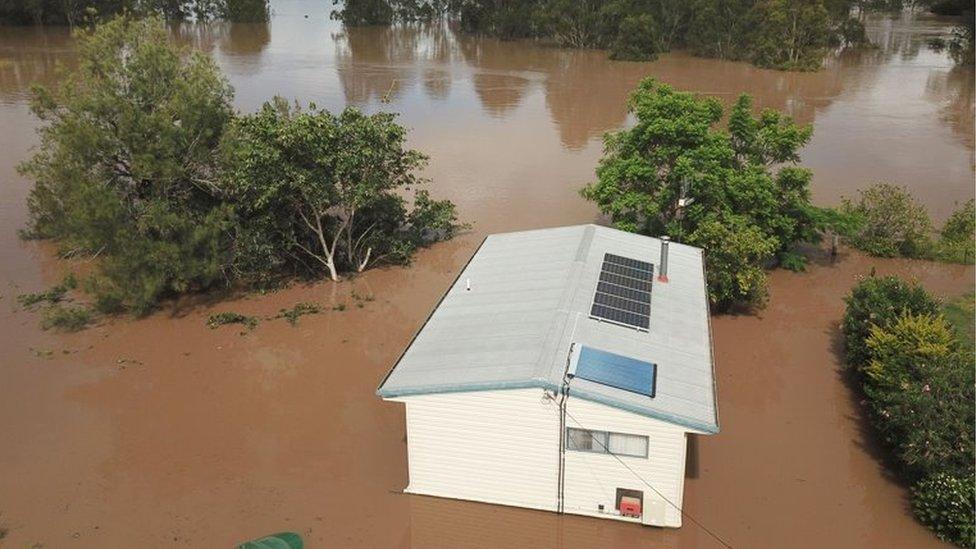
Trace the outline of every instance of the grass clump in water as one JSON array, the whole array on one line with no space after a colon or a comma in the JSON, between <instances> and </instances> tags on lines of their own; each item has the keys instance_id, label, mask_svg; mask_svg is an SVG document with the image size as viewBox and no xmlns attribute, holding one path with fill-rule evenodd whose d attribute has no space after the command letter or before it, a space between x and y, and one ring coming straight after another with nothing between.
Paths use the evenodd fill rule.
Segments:
<instances>
[{"instance_id":1,"label":"grass clump in water","mask_svg":"<svg viewBox=\"0 0 976 549\"><path fill-rule=\"evenodd\" d=\"M78 331L86 328L92 320L94 316L92 309L86 306L65 306L59 303L55 303L44 309L41 326L44 330L55 329L71 332Z\"/></svg>"},{"instance_id":2,"label":"grass clump in water","mask_svg":"<svg viewBox=\"0 0 976 549\"><path fill-rule=\"evenodd\" d=\"M318 304L310 302L299 302L290 309L281 309L276 318L285 318L291 326L296 326L299 318L305 315L317 314L321 312L321 308Z\"/></svg>"},{"instance_id":3,"label":"grass clump in water","mask_svg":"<svg viewBox=\"0 0 976 549\"><path fill-rule=\"evenodd\" d=\"M17 298L20 305L26 308L31 308L43 303L55 304L64 300L68 291L77 288L77 280L73 274L69 274L63 279L61 283L50 288L42 292L21 294Z\"/></svg>"},{"instance_id":4,"label":"grass clump in water","mask_svg":"<svg viewBox=\"0 0 976 549\"><path fill-rule=\"evenodd\" d=\"M210 315L206 325L213 330L221 326L233 324L240 324L244 326L249 330L254 329L258 323L258 319L253 316L249 316L234 312L223 312Z\"/></svg>"}]
</instances>

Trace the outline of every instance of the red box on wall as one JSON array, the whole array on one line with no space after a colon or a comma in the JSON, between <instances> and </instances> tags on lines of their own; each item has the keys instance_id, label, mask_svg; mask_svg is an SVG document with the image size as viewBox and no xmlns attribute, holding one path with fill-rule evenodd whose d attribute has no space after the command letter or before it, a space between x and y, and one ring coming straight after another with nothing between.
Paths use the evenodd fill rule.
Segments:
<instances>
[{"instance_id":1,"label":"red box on wall","mask_svg":"<svg viewBox=\"0 0 976 549\"><path fill-rule=\"evenodd\" d=\"M637 518L641 518L641 502L637 498L629 497L621 497L619 509L622 516Z\"/></svg>"}]
</instances>

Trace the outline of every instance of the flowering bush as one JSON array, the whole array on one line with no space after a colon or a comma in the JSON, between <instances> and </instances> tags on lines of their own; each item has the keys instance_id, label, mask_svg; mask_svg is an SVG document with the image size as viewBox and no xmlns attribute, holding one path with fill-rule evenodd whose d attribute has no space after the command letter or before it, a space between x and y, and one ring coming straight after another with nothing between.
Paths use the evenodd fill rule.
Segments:
<instances>
[{"instance_id":1,"label":"flowering bush","mask_svg":"<svg viewBox=\"0 0 976 549\"><path fill-rule=\"evenodd\" d=\"M924 524L934 531L938 537L963 547L973 547L976 542L976 530L974 512L974 486L973 477L960 478L945 474L937 474L916 484L912 489L912 508L916 517Z\"/></svg>"},{"instance_id":2,"label":"flowering bush","mask_svg":"<svg viewBox=\"0 0 976 549\"><path fill-rule=\"evenodd\" d=\"M921 288L892 277L878 279L871 277L858 284L846 299L847 305L843 326L848 363L857 370L871 421L894 457L899 473L916 484L912 490L912 504L916 516L940 537L966 547L973 547L974 417L976 413L976 372L973 368L973 347L959 340L964 331L954 330L933 299Z\"/></svg>"},{"instance_id":3,"label":"flowering bush","mask_svg":"<svg viewBox=\"0 0 976 549\"><path fill-rule=\"evenodd\" d=\"M885 328L889 322L905 312L916 314L937 314L939 304L918 285L906 282L894 276L877 278L872 276L863 280L855 286L850 295L845 299L847 306L842 325L845 342L846 359L849 365L858 368L863 367L869 359L869 350L866 343L873 325Z\"/></svg>"}]
</instances>

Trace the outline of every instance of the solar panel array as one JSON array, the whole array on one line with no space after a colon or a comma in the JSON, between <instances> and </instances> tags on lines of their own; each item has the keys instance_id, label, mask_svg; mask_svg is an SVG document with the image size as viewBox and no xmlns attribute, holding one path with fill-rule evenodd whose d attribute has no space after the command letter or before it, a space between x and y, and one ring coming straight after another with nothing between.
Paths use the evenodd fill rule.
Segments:
<instances>
[{"instance_id":1,"label":"solar panel array","mask_svg":"<svg viewBox=\"0 0 976 549\"><path fill-rule=\"evenodd\" d=\"M596 318L643 330L649 330L651 288L653 276L653 265L650 263L606 253L604 259L590 315Z\"/></svg>"}]
</instances>

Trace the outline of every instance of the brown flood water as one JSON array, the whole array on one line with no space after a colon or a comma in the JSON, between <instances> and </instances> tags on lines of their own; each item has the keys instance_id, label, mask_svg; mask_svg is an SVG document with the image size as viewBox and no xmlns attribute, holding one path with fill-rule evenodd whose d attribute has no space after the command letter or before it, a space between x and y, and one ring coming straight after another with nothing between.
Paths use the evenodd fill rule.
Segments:
<instances>
[{"instance_id":1,"label":"brown flood water","mask_svg":"<svg viewBox=\"0 0 976 549\"><path fill-rule=\"evenodd\" d=\"M973 74L927 46L928 39L948 33L947 23L931 18L874 20L869 29L879 49L833 59L824 72L791 75L673 53L653 63L613 63L600 52L558 50L456 36L442 28L343 31L324 16L325 3L276 2L272 23L181 30L181 38L211 52L236 86L238 107L249 111L274 93L336 109L347 104L400 111L414 146L430 153L433 191L452 198L475 229L469 234L421 253L411 267L377 270L343 284L322 283L224 302L181 305L139 321L116 319L75 335L40 332L36 314L17 310L16 295L55 283L67 267L53 259L50 246L18 241L28 184L13 169L36 141L27 105L29 83L54 81L56 64L71 64L71 43L63 29L0 29L0 410L0 527L9 530L0 547L222 547L270 532L292 529L305 535L310 547L720 547L690 520L677 532L525 510L398 494L407 481L402 407L377 400L374 389L485 233L594 221L598 214L576 192L592 176L602 132L626 125L624 98L640 78L649 74L682 88L731 99L742 90L815 126L815 138L803 152L804 164L815 170L814 200L829 205L870 181L884 180L908 186L939 220L973 193ZM973 288L972 267L870 259L846 251L833 266L819 258L807 273L773 272L769 307L758 316L716 317L713 322L723 432L693 443L684 509L735 547L936 547L941 543L911 518L904 489L887 475L855 397L839 372L837 329L847 288L872 269L916 278L939 295L958 295ZM243 337L233 326L209 331L204 319L215 310L267 315L306 299L348 308L302 319L297 327L270 320ZM351 292L376 297L358 306Z\"/></svg>"}]
</instances>

